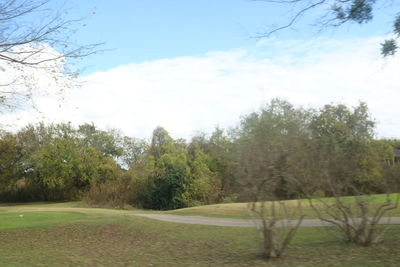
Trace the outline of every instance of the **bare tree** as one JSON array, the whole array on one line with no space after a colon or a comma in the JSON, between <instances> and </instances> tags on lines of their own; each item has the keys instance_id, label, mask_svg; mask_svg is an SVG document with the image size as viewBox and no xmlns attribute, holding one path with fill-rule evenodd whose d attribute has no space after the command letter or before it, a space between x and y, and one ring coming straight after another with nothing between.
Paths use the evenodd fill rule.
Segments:
<instances>
[{"instance_id":1,"label":"bare tree","mask_svg":"<svg viewBox=\"0 0 400 267\"><path fill-rule=\"evenodd\" d=\"M271 258L281 257L295 235L296 232L305 216L302 210L300 201L296 201L297 205L293 205L294 201L290 202L279 200L283 198L279 193L286 190L285 186L282 182L282 179L288 179L288 166L285 159L286 155L281 151L272 149L268 151L252 147L250 154L243 155L238 172L241 177L240 181L251 200L248 206L250 214L256 221L260 220L259 226L262 239L264 257Z\"/></svg>"},{"instance_id":2,"label":"bare tree","mask_svg":"<svg viewBox=\"0 0 400 267\"><path fill-rule=\"evenodd\" d=\"M283 201L272 201L268 202L264 201L257 202L257 201L249 204L249 209L251 212L257 219L261 219L260 230L263 242L263 251L266 258L272 258L281 257L288 246L294 237L305 216L301 211L301 203L299 200L296 207L288 207L287 203Z\"/></svg>"},{"instance_id":3,"label":"bare tree","mask_svg":"<svg viewBox=\"0 0 400 267\"><path fill-rule=\"evenodd\" d=\"M68 88L78 73L72 66L73 60L90 55L99 44L79 45L71 38L81 20L73 20L65 19L65 10L55 10L50 7L50 0L33 1L29 0L5 0L0 3L0 102L2 109L12 109L32 99L32 95L37 91L46 92L48 88Z\"/></svg>"},{"instance_id":4,"label":"bare tree","mask_svg":"<svg viewBox=\"0 0 400 267\"><path fill-rule=\"evenodd\" d=\"M317 215L319 219L335 226L341 234L339 238L343 239L344 241L354 243L361 246L369 246L383 241L383 237L388 229L390 221L390 217L384 217L389 211L397 208L399 201L399 194L387 194L382 203L376 200L376 196L368 195L358 195L345 197L338 192L336 185L331 184L330 188L334 190L334 194L333 198L326 199L322 198L309 198L310 205ZM385 226L377 226L380 224L388 224Z\"/></svg>"}]
</instances>

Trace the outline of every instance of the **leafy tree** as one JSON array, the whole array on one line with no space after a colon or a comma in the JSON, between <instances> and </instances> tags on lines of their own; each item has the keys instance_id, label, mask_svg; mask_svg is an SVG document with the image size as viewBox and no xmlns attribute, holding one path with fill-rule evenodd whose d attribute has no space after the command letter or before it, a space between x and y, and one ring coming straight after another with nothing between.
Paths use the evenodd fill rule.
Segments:
<instances>
[{"instance_id":1,"label":"leafy tree","mask_svg":"<svg viewBox=\"0 0 400 267\"><path fill-rule=\"evenodd\" d=\"M105 157L98 151L93 148L82 148L78 146L74 139L62 138L57 138L45 144L30 157L32 168L27 174L28 182L33 183L41 189L43 194L42 197L47 200L66 199L74 199L89 188L91 184L99 184L116 178L117 165L113 159Z\"/></svg>"},{"instance_id":2,"label":"leafy tree","mask_svg":"<svg viewBox=\"0 0 400 267\"><path fill-rule=\"evenodd\" d=\"M151 178L152 180L152 186L150 190L150 195L145 206L147 208L165 210L182 208L187 206L184 196L185 188L188 182L187 181L189 172L187 166L178 159L173 157L173 155L165 154L157 161L156 170Z\"/></svg>"},{"instance_id":3,"label":"leafy tree","mask_svg":"<svg viewBox=\"0 0 400 267\"><path fill-rule=\"evenodd\" d=\"M141 139L124 136L121 142L122 142L121 146L123 151L122 152L121 159L126 168L131 168L137 164L138 164L143 161L144 161L147 156L147 153L149 149L149 145L146 141Z\"/></svg>"},{"instance_id":4,"label":"leafy tree","mask_svg":"<svg viewBox=\"0 0 400 267\"><path fill-rule=\"evenodd\" d=\"M208 163L208 166L211 171L216 174L220 182L221 186L221 190L219 195L220 201L229 200L233 200L237 197L235 195L239 189L237 187L237 183L235 180L234 170L233 163L234 165L233 156L233 144L232 139L227 132L223 129L217 127L211 134L206 148L205 149L205 153L209 155L211 159Z\"/></svg>"},{"instance_id":5,"label":"leafy tree","mask_svg":"<svg viewBox=\"0 0 400 267\"><path fill-rule=\"evenodd\" d=\"M290 170L292 165L291 162L297 160L298 148L307 136L306 128L304 125L307 121L307 113L303 110L294 108L290 103L278 99L274 99L259 112L250 114L242 119L240 126L236 130L235 151L236 175L238 180L249 192L245 193L244 199L252 201L259 189L263 188L268 191L262 192L262 196L263 200L287 199L296 196L291 180L298 171Z\"/></svg>"},{"instance_id":6,"label":"leafy tree","mask_svg":"<svg viewBox=\"0 0 400 267\"><path fill-rule=\"evenodd\" d=\"M134 162L131 164L129 169L127 173L131 178L131 195L129 200L129 204L131 204L137 207L142 208L146 205L146 201L149 199L150 193L152 187L151 178L155 168L155 161L153 157L147 153L140 161Z\"/></svg>"},{"instance_id":7,"label":"leafy tree","mask_svg":"<svg viewBox=\"0 0 400 267\"><path fill-rule=\"evenodd\" d=\"M375 140L372 142L372 146L373 145L375 150L379 157L379 159L387 165L390 165L394 158L394 150L389 140Z\"/></svg>"},{"instance_id":8,"label":"leafy tree","mask_svg":"<svg viewBox=\"0 0 400 267\"><path fill-rule=\"evenodd\" d=\"M310 126L314 147L312 154L320 159L314 158L314 162L317 160L319 167L322 171L319 172L320 181L326 181L338 185L343 185L339 192L332 192L326 184L324 186L325 193L329 195L336 194L350 195L363 193L378 192L382 189L382 178L378 155L374 149L372 144L375 122L371 120L366 104L360 102L360 105L351 110L344 105L326 105L317 113L313 117Z\"/></svg>"},{"instance_id":9,"label":"leafy tree","mask_svg":"<svg viewBox=\"0 0 400 267\"><path fill-rule=\"evenodd\" d=\"M168 152L173 149L173 139L170 137L168 132L163 128L159 126L154 129L151 141L150 151L150 155L152 155L153 156L155 160L157 160L164 154Z\"/></svg>"},{"instance_id":10,"label":"leafy tree","mask_svg":"<svg viewBox=\"0 0 400 267\"><path fill-rule=\"evenodd\" d=\"M302 210L298 208L292 212L280 199L286 199L295 196L294 185L297 185L293 181L297 173L289 163L297 152L299 142L303 136L306 113L302 110L294 108L290 103L275 98L259 112L255 112L243 118L240 125L236 130L234 143L236 148L235 169L237 180L243 188L242 197L251 202L249 206L251 213L261 220L261 231L263 239L264 255L268 258L280 257L294 236L305 215L293 213ZM296 219L296 223L292 224L290 219Z\"/></svg>"},{"instance_id":11,"label":"leafy tree","mask_svg":"<svg viewBox=\"0 0 400 267\"><path fill-rule=\"evenodd\" d=\"M98 129L93 123L91 124L86 123L86 124L79 125L77 132L80 144L83 147L88 148L92 147L100 152L105 156L110 157L117 158L121 156L123 152L123 150L119 143L121 138L119 133L115 130L105 131Z\"/></svg>"},{"instance_id":12,"label":"leafy tree","mask_svg":"<svg viewBox=\"0 0 400 267\"><path fill-rule=\"evenodd\" d=\"M20 169L19 166L19 162L20 154L18 149L16 136L10 133L2 133L0 137L0 192L2 192L10 189L17 181Z\"/></svg>"},{"instance_id":13,"label":"leafy tree","mask_svg":"<svg viewBox=\"0 0 400 267\"><path fill-rule=\"evenodd\" d=\"M387 139L384 141L388 143L393 147L399 149L400 149L400 139Z\"/></svg>"},{"instance_id":14,"label":"leafy tree","mask_svg":"<svg viewBox=\"0 0 400 267\"><path fill-rule=\"evenodd\" d=\"M199 148L194 150L192 158L189 162L190 170L190 179L189 184L185 193L185 197L187 200L189 206L194 206L204 204L209 204L216 203L218 199L221 188L221 181L218 179L217 174L211 171L208 165L212 159Z\"/></svg>"},{"instance_id":15,"label":"leafy tree","mask_svg":"<svg viewBox=\"0 0 400 267\"><path fill-rule=\"evenodd\" d=\"M65 198L68 193L74 188L74 184L81 188L89 185L89 181L84 178L88 177L79 177L75 171L77 154L77 150L73 140L63 139L57 139L49 143L44 144L41 149L37 150L31 157L31 161L34 166L32 170L27 173L28 181L35 184L43 190L43 198L47 200L54 200L54 194L58 194L61 199Z\"/></svg>"},{"instance_id":16,"label":"leafy tree","mask_svg":"<svg viewBox=\"0 0 400 267\"><path fill-rule=\"evenodd\" d=\"M80 196L83 192L87 191L92 184L100 184L111 180L115 180L119 175L119 168L115 160L96 148L91 146L84 146L77 130L73 128L70 124L55 124L45 125L42 123L35 125L29 125L20 131L15 135L7 134L3 136L3 155L8 157L3 159L9 163L3 165L3 173L13 174L12 180L8 178L8 194L10 199L19 200L48 200L75 199ZM104 147L99 145L100 148Z\"/></svg>"},{"instance_id":17,"label":"leafy tree","mask_svg":"<svg viewBox=\"0 0 400 267\"><path fill-rule=\"evenodd\" d=\"M189 169L187 162L187 152L180 142L176 143L173 140L165 129L161 127L157 127L153 132L152 141L149 150L149 160L154 161L154 167L149 176L148 189L145 196L144 207L154 209L175 209L187 206L187 202L184 197L184 193L188 184Z\"/></svg>"},{"instance_id":18,"label":"leafy tree","mask_svg":"<svg viewBox=\"0 0 400 267\"><path fill-rule=\"evenodd\" d=\"M381 241L385 229L376 227L386 212L397 207L398 198L392 198L389 194L383 203L376 205L369 193L380 192L385 189L387 181L383 179L379 156L372 140L374 123L370 118L367 107L363 102L359 105L351 110L343 105L327 105L314 115L310 126L313 138L313 148L309 152L313 157L307 158L302 162L307 166L307 159L315 162L319 167L318 178L326 195L332 196L335 200L329 201L320 198L314 199L310 197L310 203L321 220L328 222L336 226L343 235L344 240L363 246L367 246ZM354 202L343 199L347 195L352 195Z\"/></svg>"},{"instance_id":19,"label":"leafy tree","mask_svg":"<svg viewBox=\"0 0 400 267\"><path fill-rule=\"evenodd\" d=\"M382 174L386 183L387 191L393 193L399 191L400 187L400 165L395 162L395 149L399 149L400 145L399 140L395 139L383 139L379 140L374 140L373 145L377 153L382 166Z\"/></svg>"}]
</instances>

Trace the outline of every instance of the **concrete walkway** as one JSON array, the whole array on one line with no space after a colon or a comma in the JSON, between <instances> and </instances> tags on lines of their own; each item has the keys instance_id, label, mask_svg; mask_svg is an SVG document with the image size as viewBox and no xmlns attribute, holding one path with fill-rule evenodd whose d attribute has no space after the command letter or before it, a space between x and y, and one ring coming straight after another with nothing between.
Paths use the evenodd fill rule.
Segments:
<instances>
[{"instance_id":1,"label":"concrete walkway","mask_svg":"<svg viewBox=\"0 0 400 267\"><path fill-rule=\"evenodd\" d=\"M207 225L235 227L256 227L262 224L260 220L240 219L222 218L199 216L185 216L165 214L132 214L138 216L164 221L179 223L190 224ZM330 226L331 224L322 221L318 219L306 219L302 221L301 226L307 227L324 226ZM394 217L390 218L386 217L380 220L379 224L400 224L400 217ZM280 226L288 226L288 224L295 225L297 221L293 220L294 221L279 221L278 224Z\"/></svg>"},{"instance_id":2,"label":"concrete walkway","mask_svg":"<svg viewBox=\"0 0 400 267\"><path fill-rule=\"evenodd\" d=\"M166 214L151 214L153 213L146 214L136 213L128 211L105 209L66 207L49 207L27 206L0 206L0 211L20 212L33 211L65 211L89 213L95 213L113 215L138 216L164 221L179 223L203 225L225 226L232 227L256 227L262 224L259 220L243 219L223 218L200 216L186 216ZM322 226L330 226L331 224L315 219L306 219L302 221L301 226L307 227ZM389 218L382 218L379 223L382 224L400 224L400 217L393 217ZM277 224L281 226L286 226L290 223L295 226L296 221L282 221Z\"/></svg>"}]
</instances>

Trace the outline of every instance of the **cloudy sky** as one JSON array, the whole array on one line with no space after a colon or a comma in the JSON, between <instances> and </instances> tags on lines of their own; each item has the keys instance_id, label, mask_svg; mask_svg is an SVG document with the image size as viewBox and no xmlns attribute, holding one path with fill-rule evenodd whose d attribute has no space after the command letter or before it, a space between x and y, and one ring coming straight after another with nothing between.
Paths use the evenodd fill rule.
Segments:
<instances>
[{"instance_id":1,"label":"cloudy sky","mask_svg":"<svg viewBox=\"0 0 400 267\"><path fill-rule=\"evenodd\" d=\"M36 102L40 113L28 109L5 113L0 116L2 123L18 127L30 122L45 121L70 121L74 124L92 122L103 128L118 128L128 135L138 137L149 137L156 126L162 125L175 137L188 138L198 130L209 132L216 126L228 127L236 124L242 115L255 111L275 97L286 99L296 105L308 107L319 107L328 103L343 103L353 106L363 101L369 105L372 115L377 121L377 133L379 137L400 137L399 80L400 56L384 59L379 56L380 43L389 36L393 7L380 6L373 22L364 26L350 25L337 29L327 29L321 32L314 27L309 26L322 10L318 10L297 24L295 28L286 30L268 38L253 38L273 25L283 25L291 15L291 10L262 2L242 0L200 1L118 1L119 5L111 1L74 1L70 2L69 16L90 15L75 38L85 43L104 42L106 50L78 63L77 67L82 68L81 86L67 90L62 97L50 95L37 97Z\"/></svg>"}]
</instances>

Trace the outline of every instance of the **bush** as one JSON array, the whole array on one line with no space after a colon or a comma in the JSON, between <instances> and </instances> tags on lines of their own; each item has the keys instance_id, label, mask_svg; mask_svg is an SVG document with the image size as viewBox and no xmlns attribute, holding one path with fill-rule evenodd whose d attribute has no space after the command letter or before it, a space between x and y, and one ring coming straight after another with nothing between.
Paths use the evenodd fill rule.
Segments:
<instances>
[{"instance_id":1,"label":"bush","mask_svg":"<svg viewBox=\"0 0 400 267\"><path fill-rule=\"evenodd\" d=\"M392 193L395 192L399 192L400 188L400 163L397 163L389 166L385 166L383 169L383 174L387 182L387 184L388 190L387 191Z\"/></svg>"},{"instance_id":2,"label":"bush","mask_svg":"<svg viewBox=\"0 0 400 267\"><path fill-rule=\"evenodd\" d=\"M186 170L184 166L177 164L166 163L162 174L153 178L149 191L147 198L144 203L144 208L151 209L164 210L177 209L187 207L187 201L185 201L184 192L186 176Z\"/></svg>"},{"instance_id":3,"label":"bush","mask_svg":"<svg viewBox=\"0 0 400 267\"><path fill-rule=\"evenodd\" d=\"M120 208L124 208L127 204L129 200L131 193L131 181L130 177L122 177L121 179L112 181L108 181L103 183L97 184L93 184L83 198L86 203L92 206L103 207Z\"/></svg>"}]
</instances>

